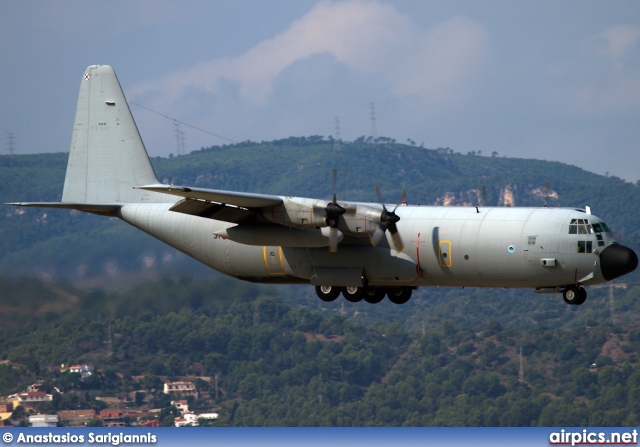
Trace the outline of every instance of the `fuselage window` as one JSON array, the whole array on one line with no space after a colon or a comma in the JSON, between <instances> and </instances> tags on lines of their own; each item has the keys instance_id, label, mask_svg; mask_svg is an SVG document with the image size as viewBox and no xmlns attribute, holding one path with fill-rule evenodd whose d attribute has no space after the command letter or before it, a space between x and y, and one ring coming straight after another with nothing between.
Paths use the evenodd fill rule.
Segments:
<instances>
[{"instance_id":1,"label":"fuselage window","mask_svg":"<svg viewBox=\"0 0 640 447\"><path fill-rule=\"evenodd\" d=\"M578 241L577 250L578 253L592 253L592 241Z\"/></svg>"},{"instance_id":2,"label":"fuselage window","mask_svg":"<svg viewBox=\"0 0 640 447\"><path fill-rule=\"evenodd\" d=\"M593 234L594 232L593 227L590 225L588 220L584 219L572 219L570 223L569 230L569 234Z\"/></svg>"}]
</instances>

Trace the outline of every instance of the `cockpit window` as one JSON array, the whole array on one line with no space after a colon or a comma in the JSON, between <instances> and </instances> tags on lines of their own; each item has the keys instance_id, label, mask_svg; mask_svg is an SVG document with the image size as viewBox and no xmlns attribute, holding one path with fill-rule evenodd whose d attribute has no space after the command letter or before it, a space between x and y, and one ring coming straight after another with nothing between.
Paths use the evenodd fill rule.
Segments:
<instances>
[{"instance_id":1,"label":"cockpit window","mask_svg":"<svg viewBox=\"0 0 640 447\"><path fill-rule=\"evenodd\" d=\"M605 232L611 234L611 231L605 222L600 222L598 223L593 223L593 228L596 234L597 233L601 233Z\"/></svg>"},{"instance_id":2,"label":"cockpit window","mask_svg":"<svg viewBox=\"0 0 640 447\"><path fill-rule=\"evenodd\" d=\"M594 230L592 226L587 219L572 219L570 223L569 230L569 234L593 234Z\"/></svg>"},{"instance_id":3,"label":"cockpit window","mask_svg":"<svg viewBox=\"0 0 640 447\"><path fill-rule=\"evenodd\" d=\"M595 222L591 223L586 219L572 219L569 226L569 234L578 234L582 235L595 233L598 245L599 246L605 246L605 244L602 233L607 233L610 237L614 237L613 234L605 222ZM579 247L577 252L583 252Z\"/></svg>"}]
</instances>

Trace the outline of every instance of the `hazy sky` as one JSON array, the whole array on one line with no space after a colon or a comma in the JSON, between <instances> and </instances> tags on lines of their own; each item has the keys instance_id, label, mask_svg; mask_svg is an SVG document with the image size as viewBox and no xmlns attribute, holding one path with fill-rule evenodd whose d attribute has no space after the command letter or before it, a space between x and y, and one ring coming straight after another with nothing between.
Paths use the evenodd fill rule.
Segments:
<instances>
[{"instance_id":1,"label":"hazy sky","mask_svg":"<svg viewBox=\"0 0 640 447\"><path fill-rule=\"evenodd\" d=\"M312 1L308 0L240 1L110 1L0 0L0 138L0 153L8 153L8 132L13 132L16 153L68 151L79 86L84 68L92 64L112 64L130 101L235 141L261 141L294 136L335 135L335 117L339 117L341 137L347 141L371 133L370 103L375 103L377 134L405 143L408 138L429 148L448 147L463 154L469 151L566 162L600 174L608 173L635 182L640 178L640 1L634 0L437 1ZM177 151L175 123L134 105L131 107L150 155L166 156ZM183 126L186 152L228 142Z\"/></svg>"}]
</instances>

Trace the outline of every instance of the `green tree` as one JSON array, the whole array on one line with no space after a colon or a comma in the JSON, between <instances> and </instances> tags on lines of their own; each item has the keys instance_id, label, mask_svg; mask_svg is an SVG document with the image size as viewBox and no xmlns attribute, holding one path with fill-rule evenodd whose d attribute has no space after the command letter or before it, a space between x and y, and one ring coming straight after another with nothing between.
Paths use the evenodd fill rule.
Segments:
<instances>
[{"instance_id":1,"label":"green tree","mask_svg":"<svg viewBox=\"0 0 640 447\"><path fill-rule=\"evenodd\" d=\"M86 423L86 427L104 427L102 419L97 418L93 418L95 419L92 419Z\"/></svg>"}]
</instances>

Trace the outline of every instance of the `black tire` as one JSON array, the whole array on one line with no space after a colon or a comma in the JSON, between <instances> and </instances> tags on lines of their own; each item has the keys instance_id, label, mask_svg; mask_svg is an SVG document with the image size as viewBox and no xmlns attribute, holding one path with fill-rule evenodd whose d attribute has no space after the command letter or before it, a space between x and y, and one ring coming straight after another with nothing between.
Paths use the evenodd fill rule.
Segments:
<instances>
[{"instance_id":1,"label":"black tire","mask_svg":"<svg viewBox=\"0 0 640 447\"><path fill-rule=\"evenodd\" d=\"M384 289L373 288L371 289L365 289L364 300L368 303L372 304L376 304L380 302L384 299L386 293Z\"/></svg>"},{"instance_id":2,"label":"black tire","mask_svg":"<svg viewBox=\"0 0 640 447\"><path fill-rule=\"evenodd\" d=\"M316 294L322 301L327 302L331 302L338 298L340 294L341 290L339 287L327 286L316 286Z\"/></svg>"},{"instance_id":3,"label":"black tire","mask_svg":"<svg viewBox=\"0 0 640 447\"><path fill-rule=\"evenodd\" d=\"M388 289L387 294L388 297L391 302L398 305L407 303L411 297L412 293L412 289L408 287L399 287L397 288Z\"/></svg>"},{"instance_id":4,"label":"black tire","mask_svg":"<svg viewBox=\"0 0 640 447\"><path fill-rule=\"evenodd\" d=\"M347 301L354 303L361 301L364 297L364 289L360 287L345 287L341 290L343 295Z\"/></svg>"},{"instance_id":5,"label":"black tire","mask_svg":"<svg viewBox=\"0 0 640 447\"><path fill-rule=\"evenodd\" d=\"M566 303L570 305L581 305L586 301L587 295L586 289L582 287L570 286L565 288L563 292L563 298Z\"/></svg>"},{"instance_id":6,"label":"black tire","mask_svg":"<svg viewBox=\"0 0 640 447\"><path fill-rule=\"evenodd\" d=\"M575 304L577 305L581 305L586 301L587 297L587 292L585 288L584 287L580 287L578 291L578 302L577 300Z\"/></svg>"}]
</instances>

